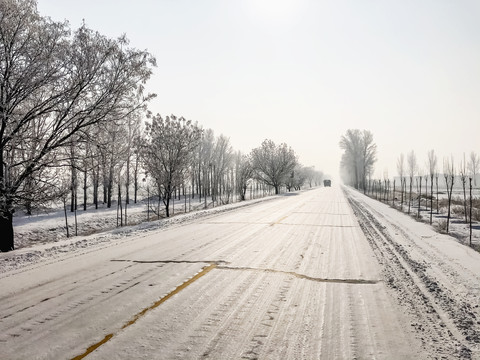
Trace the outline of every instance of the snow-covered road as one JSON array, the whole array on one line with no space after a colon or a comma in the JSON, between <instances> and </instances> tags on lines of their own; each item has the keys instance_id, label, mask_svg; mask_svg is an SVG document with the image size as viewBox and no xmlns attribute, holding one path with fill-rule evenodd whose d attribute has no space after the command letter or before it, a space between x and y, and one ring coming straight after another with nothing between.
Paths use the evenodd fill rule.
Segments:
<instances>
[{"instance_id":1,"label":"snow-covered road","mask_svg":"<svg viewBox=\"0 0 480 360\"><path fill-rule=\"evenodd\" d=\"M351 359L355 358L400 359L447 357L479 358L480 310L480 255L398 212L350 190L333 187L302 192L192 221L188 223L136 236L72 256L68 253L55 259L0 274L0 358L5 359L196 359L201 358L224 359Z\"/></svg>"}]
</instances>

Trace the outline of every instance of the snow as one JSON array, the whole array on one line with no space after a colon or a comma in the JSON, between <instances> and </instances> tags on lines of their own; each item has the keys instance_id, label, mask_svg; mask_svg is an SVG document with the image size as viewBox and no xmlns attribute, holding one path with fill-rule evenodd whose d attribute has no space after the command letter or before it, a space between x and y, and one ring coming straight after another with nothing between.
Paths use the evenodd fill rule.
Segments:
<instances>
[{"instance_id":1,"label":"snow","mask_svg":"<svg viewBox=\"0 0 480 360\"><path fill-rule=\"evenodd\" d=\"M453 205L453 199L458 203L463 203L463 198L457 197L452 198L451 213L448 235L456 238L461 243L465 245L470 244L470 223L465 223L464 210L463 205ZM412 194L412 198L410 210L410 214L411 218L417 221L430 224L430 201L423 198L421 203L420 212L418 208L418 198L416 194ZM436 201L434 198L433 202L432 225L437 232L446 233L447 213L448 210L446 206L439 205L439 212L436 211ZM370 194L371 198L385 203L403 213L408 214L408 200L408 191L402 206L399 193L396 194L395 204L393 203L391 197L386 201L380 197ZM472 221L472 246L480 250L480 222ZM474 204L473 208L474 212L479 211ZM467 196L467 214L469 211L468 198ZM438 198L443 199L440 193ZM479 198L474 195L474 199ZM471 217L475 220L475 215Z\"/></svg>"},{"instance_id":2,"label":"snow","mask_svg":"<svg viewBox=\"0 0 480 360\"><path fill-rule=\"evenodd\" d=\"M18 249L38 244L53 242L67 238L65 219L65 214L63 208L53 207L55 208L44 210L39 210L33 215L15 214L13 221L15 232L15 248ZM78 235L85 236L116 229L120 224L120 219L117 220L117 203L114 201L111 208L107 208L106 204L100 204L97 210L93 205L89 205L85 211L79 207L76 213L78 230ZM147 201L144 199L136 204L131 203L127 209L127 224L134 225L153 220L158 219L158 216L151 210L149 215L147 215ZM202 197L200 202L197 198L186 202L186 212L185 209L185 200L184 196L180 201L178 199L170 204L170 210L172 215L176 215L199 211L204 209L205 204ZM68 209L67 214L70 237L75 234L75 214ZM156 204L150 204L151 208L157 207L157 199L151 199ZM208 209L214 208L212 201L209 198ZM224 210L236 205L230 204L223 208ZM161 219L164 217L163 203L162 205ZM123 212L125 212L125 204L122 204L123 208ZM240 203L240 207L246 204ZM262 199L252 199L258 201ZM125 223L125 216L123 219Z\"/></svg>"},{"instance_id":3,"label":"snow","mask_svg":"<svg viewBox=\"0 0 480 360\"><path fill-rule=\"evenodd\" d=\"M480 328L480 254L449 236L435 232L433 228L357 192L335 186L301 192L291 196L277 196L179 215L172 218L54 242L34 245L0 255L0 315L0 349L4 358L70 359L85 354L90 346L99 346L86 357L92 359L148 359L245 358L249 359L348 358L420 359L435 358L480 358Z\"/></svg>"},{"instance_id":4,"label":"snow","mask_svg":"<svg viewBox=\"0 0 480 360\"><path fill-rule=\"evenodd\" d=\"M214 207L209 203L210 208L203 209L204 201L187 204L187 210L185 214L184 200L175 205L176 210L170 218L159 218L150 212L150 221L147 222L146 204L141 203L128 207L128 214L129 223L144 221L138 224L121 227L116 227L117 209L102 207L97 210L91 207L85 212L77 210L77 219L80 229L89 228L92 235L66 237L65 222L63 210L52 211L31 216L16 216L14 220L15 242L16 251L6 253L0 253L0 273L9 270L31 265L37 262L54 260L64 254L86 253L99 247L106 247L125 241L131 241L133 236L181 224L205 217L275 199L275 195ZM68 213L70 232L72 232L71 223L72 214Z\"/></svg>"}]
</instances>

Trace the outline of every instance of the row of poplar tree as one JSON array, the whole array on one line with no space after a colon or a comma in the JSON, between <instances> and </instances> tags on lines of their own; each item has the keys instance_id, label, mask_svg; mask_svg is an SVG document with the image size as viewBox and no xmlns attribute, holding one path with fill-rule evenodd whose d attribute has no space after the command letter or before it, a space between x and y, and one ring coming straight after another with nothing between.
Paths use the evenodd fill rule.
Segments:
<instances>
[{"instance_id":1,"label":"row of poplar tree","mask_svg":"<svg viewBox=\"0 0 480 360\"><path fill-rule=\"evenodd\" d=\"M0 251L11 251L14 247L13 214L17 209L24 209L28 213L37 206L61 199L74 211L81 202L85 210L89 201L98 207L100 202L110 207L115 196L123 195L123 202L136 201L142 178L150 182L164 202L168 217L170 200L175 192L188 187L198 194L217 196L227 203L234 195L244 200L247 181L253 178L271 187L278 193L280 187L297 188L305 183L320 182L321 173L301 166L293 150L285 144L277 145L268 139L246 156L233 150L226 136L215 137L212 130L203 130L198 124L172 115L164 118L148 113L147 105L156 94L145 93L145 85L151 76L156 63L155 58L147 52L130 47L127 38L110 39L82 25L79 29L71 29L68 22L58 22L38 14L35 0L1 0L0 5L0 152Z\"/></svg>"}]
</instances>

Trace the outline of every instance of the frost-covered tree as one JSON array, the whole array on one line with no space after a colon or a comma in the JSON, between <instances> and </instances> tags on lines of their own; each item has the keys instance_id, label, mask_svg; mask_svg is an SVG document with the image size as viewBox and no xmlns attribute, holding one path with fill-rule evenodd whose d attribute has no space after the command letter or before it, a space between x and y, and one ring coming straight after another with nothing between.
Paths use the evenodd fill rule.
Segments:
<instances>
[{"instance_id":1,"label":"frost-covered tree","mask_svg":"<svg viewBox=\"0 0 480 360\"><path fill-rule=\"evenodd\" d=\"M476 176L480 167L480 159L478 155L476 153L472 151L470 154L468 165L468 169L470 173L472 176L474 185L476 186L477 184L476 180Z\"/></svg>"},{"instance_id":2,"label":"frost-covered tree","mask_svg":"<svg viewBox=\"0 0 480 360\"><path fill-rule=\"evenodd\" d=\"M53 155L57 150L70 144L76 135L85 131L94 124L105 120L112 116L121 117L148 99L143 97L143 85L150 76L154 59L146 52L129 48L125 38L112 40L83 26L72 32L67 23L60 23L39 15L34 0L2 0L0 4L0 159L1 166L0 177L0 251L8 251L14 248L12 218L15 205L19 200L19 192L30 177L38 178L37 174L50 164ZM32 128L36 128L36 142L27 158L19 158L17 145L26 141L24 137ZM40 191L36 186L31 191Z\"/></svg>"},{"instance_id":3,"label":"frost-covered tree","mask_svg":"<svg viewBox=\"0 0 480 360\"><path fill-rule=\"evenodd\" d=\"M400 180L401 190L401 206L403 210L404 194L404 188L405 170L405 164L404 155L402 152L397 160L397 172L399 176Z\"/></svg>"},{"instance_id":4,"label":"frost-covered tree","mask_svg":"<svg viewBox=\"0 0 480 360\"><path fill-rule=\"evenodd\" d=\"M287 179L286 185L288 191L295 190L300 190L302 186L306 183L307 179L306 168L300 164L297 164L292 172L291 176Z\"/></svg>"},{"instance_id":5,"label":"frost-covered tree","mask_svg":"<svg viewBox=\"0 0 480 360\"><path fill-rule=\"evenodd\" d=\"M357 129L350 129L341 137L340 144L340 148L345 151L342 155L341 164L341 168L344 182L355 187L356 189L360 189L361 175L360 171L361 167L360 155L361 143L361 132Z\"/></svg>"},{"instance_id":6,"label":"frost-covered tree","mask_svg":"<svg viewBox=\"0 0 480 360\"><path fill-rule=\"evenodd\" d=\"M195 123L182 117L178 118L173 115L164 118L157 114L151 117L151 122L146 124L145 139L141 147L142 155L146 170L156 183L157 188L165 206L166 216L170 217L170 202L176 189L182 185L188 173L192 160L192 155L195 151L201 139L202 131Z\"/></svg>"},{"instance_id":7,"label":"frost-covered tree","mask_svg":"<svg viewBox=\"0 0 480 360\"><path fill-rule=\"evenodd\" d=\"M460 180L462 184L463 192L463 199L464 211L465 223L468 223L467 203L466 194L466 184L468 176L467 171L467 165L465 155L464 153L464 157L463 162L460 162L459 171L460 176Z\"/></svg>"},{"instance_id":8,"label":"frost-covered tree","mask_svg":"<svg viewBox=\"0 0 480 360\"><path fill-rule=\"evenodd\" d=\"M306 167L303 169L306 183L308 183L309 187L312 188L313 184L315 179L316 173L314 166L309 166L311 167Z\"/></svg>"},{"instance_id":9,"label":"frost-covered tree","mask_svg":"<svg viewBox=\"0 0 480 360\"><path fill-rule=\"evenodd\" d=\"M443 169L446 186L447 191L448 205L447 217L446 232L449 233L449 226L451 214L451 202L454 182L455 180L455 169L453 156L450 161L448 159L444 159Z\"/></svg>"},{"instance_id":10,"label":"frost-covered tree","mask_svg":"<svg viewBox=\"0 0 480 360\"><path fill-rule=\"evenodd\" d=\"M317 186L321 184L324 178L324 173L322 171L316 170L313 182L314 182L315 186Z\"/></svg>"},{"instance_id":11,"label":"frost-covered tree","mask_svg":"<svg viewBox=\"0 0 480 360\"><path fill-rule=\"evenodd\" d=\"M416 174L418 170L418 167L416 155L414 151L412 150L407 156L407 173L409 177L409 196L408 213L410 214L412 198L412 191L413 181Z\"/></svg>"},{"instance_id":12,"label":"frost-covered tree","mask_svg":"<svg viewBox=\"0 0 480 360\"><path fill-rule=\"evenodd\" d=\"M366 192L367 178L372 174L376 160L376 145L373 141L373 134L369 131L365 130L361 131L357 129L349 129L341 138L339 145L344 152L342 156L341 167L344 182L352 185L357 189L362 189Z\"/></svg>"},{"instance_id":13,"label":"frost-covered tree","mask_svg":"<svg viewBox=\"0 0 480 360\"><path fill-rule=\"evenodd\" d=\"M277 145L271 140L267 139L262 142L261 146L252 150L251 154L252 162L255 173L255 178L265 184L271 186L275 189L275 194L279 193L281 185L286 183L287 179L291 174L297 163L297 157L293 149L284 143Z\"/></svg>"},{"instance_id":14,"label":"frost-covered tree","mask_svg":"<svg viewBox=\"0 0 480 360\"><path fill-rule=\"evenodd\" d=\"M430 224L432 224L433 218L433 181L435 176L437 172L437 157L433 149L428 152L428 160L427 164L428 174L430 178Z\"/></svg>"},{"instance_id":15,"label":"frost-covered tree","mask_svg":"<svg viewBox=\"0 0 480 360\"><path fill-rule=\"evenodd\" d=\"M138 113L133 113L130 117L126 118L126 132L127 136L125 140L126 146L125 157L125 201L126 205L130 203L130 186L133 176L134 186L134 202L136 202L136 198L138 186L138 156L136 156L137 151L136 144L140 135L141 127L141 120Z\"/></svg>"},{"instance_id":16,"label":"frost-covered tree","mask_svg":"<svg viewBox=\"0 0 480 360\"><path fill-rule=\"evenodd\" d=\"M201 140L199 149L198 168L198 182L205 198L209 195L211 195L212 185L213 156L215 142L215 137L213 129L208 129L203 132Z\"/></svg>"},{"instance_id":17,"label":"frost-covered tree","mask_svg":"<svg viewBox=\"0 0 480 360\"><path fill-rule=\"evenodd\" d=\"M241 201L244 201L248 185L248 183L252 178L254 174L251 157L249 155L245 155L238 151L235 156L235 166L236 182L237 192L239 195Z\"/></svg>"},{"instance_id":18,"label":"frost-covered tree","mask_svg":"<svg viewBox=\"0 0 480 360\"><path fill-rule=\"evenodd\" d=\"M423 173L423 169L421 168L418 169L417 186L417 197L418 201L417 208L417 217L420 218L421 203L422 195L422 187Z\"/></svg>"},{"instance_id":19,"label":"frost-covered tree","mask_svg":"<svg viewBox=\"0 0 480 360\"><path fill-rule=\"evenodd\" d=\"M212 176L214 202L219 200L223 203L228 203L233 191L233 187L231 181L231 172L233 164L234 153L229 138L223 135L216 138L212 156Z\"/></svg>"}]
</instances>

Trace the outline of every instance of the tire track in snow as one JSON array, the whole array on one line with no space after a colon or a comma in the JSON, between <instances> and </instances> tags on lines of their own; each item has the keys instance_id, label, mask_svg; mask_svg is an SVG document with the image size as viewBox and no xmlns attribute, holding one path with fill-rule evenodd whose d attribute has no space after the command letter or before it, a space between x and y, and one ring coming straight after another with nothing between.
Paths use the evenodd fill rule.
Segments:
<instances>
[{"instance_id":1,"label":"tire track in snow","mask_svg":"<svg viewBox=\"0 0 480 360\"><path fill-rule=\"evenodd\" d=\"M22 302L10 304L5 304L8 306L0 308L3 315L0 319L0 322L14 315L17 315L25 311L30 310L38 306L45 305L44 303L48 301L54 301L58 298L65 296L69 296L69 294L75 292L80 284L88 284L94 282L108 279L114 275L125 271L133 265L127 265L116 270L99 276L98 275L93 278L87 278L80 282L76 281L66 287L64 283L60 281L59 284L49 288L49 296L41 299L35 300L34 294L36 289L49 284L54 282L52 281L42 283L16 294L19 298L26 299L26 301L32 302L34 303L19 309L18 307L21 306ZM0 303L2 303L2 299L0 297ZM71 301L66 301L67 303L71 303Z\"/></svg>"},{"instance_id":2,"label":"tire track in snow","mask_svg":"<svg viewBox=\"0 0 480 360\"><path fill-rule=\"evenodd\" d=\"M205 275L217 266L216 264L210 264L204 267L201 271L191 278L157 301L153 304L145 308L141 311L134 315L132 319L124 324L120 329L123 330L130 326L134 324L148 312L156 308L175 295L193 283L200 278ZM106 335L103 339L87 348L85 352L79 355L72 358L72 360L81 360L113 338L115 334L111 333Z\"/></svg>"},{"instance_id":3,"label":"tire track in snow","mask_svg":"<svg viewBox=\"0 0 480 360\"><path fill-rule=\"evenodd\" d=\"M14 311L4 316L1 322L6 334L12 337L20 337L25 336L32 337L32 331L40 337L46 335L45 326L53 327L59 326L68 319L71 314L79 314L99 303L109 302L114 297L139 285L143 279L144 282L149 276L154 277L159 268L147 268L126 278L123 275L127 271L134 265L130 264L120 268L115 271L104 274L95 278L89 278L82 281L83 286L89 286L94 288L100 283L99 287L101 290L95 292L83 291L79 297L78 289L79 283L77 282L68 287L61 292L56 292L57 288L50 290L51 296L17 311ZM17 316L25 312L22 322L26 327L26 331L18 331L23 329L14 323L7 320L13 315ZM30 290L21 295L25 301L30 301L29 296ZM8 341L5 335L1 335L0 341ZM111 278L117 275L122 275L120 279ZM48 324L54 320L58 320L52 325ZM42 309L35 309L38 307Z\"/></svg>"},{"instance_id":4,"label":"tire track in snow","mask_svg":"<svg viewBox=\"0 0 480 360\"><path fill-rule=\"evenodd\" d=\"M366 237L373 249L378 261L382 264L387 285L396 292L400 303L407 306L413 316L417 318L417 322L411 324L416 331L426 349L438 356L455 356L461 358L470 359L479 335L478 326L471 329L472 336L465 336L466 327L465 322L470 320L472 312L470 304L456 299L439 283L426 274L428 265L414 260L410 256L408 251L397 241L392 238L378 221L366 208L347 193L347 197Z\"/></svg>"}]
</instances>

